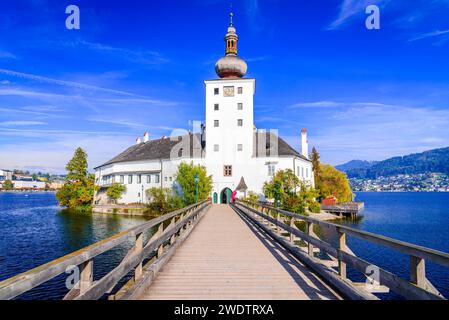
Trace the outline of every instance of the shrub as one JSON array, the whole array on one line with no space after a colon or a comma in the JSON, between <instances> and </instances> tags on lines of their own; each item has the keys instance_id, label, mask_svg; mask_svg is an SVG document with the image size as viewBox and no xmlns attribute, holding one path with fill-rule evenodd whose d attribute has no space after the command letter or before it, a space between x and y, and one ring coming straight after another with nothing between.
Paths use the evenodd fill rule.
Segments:
<instances>
[{"instance_id":1,"label":"shrub","mask_svg":"<svg viewBox=\"0 0 449 320\"><path fill-rule=\"evenodd\" d=\"M126 192L126 186L122 184L116 183L115 183L108 187L106 192L107 196L111 199L116 203L118 199L120 199L123 193Z\"/></svg>"},{"instance_id":2,"label":"shrub","mask_svg":"<svg viewBox=\"0 0 449 320\"><path fill-rule=\"evenodd\" d=\"M321 208L319 203L316 201L312 202L309 206L309 210L313 213L319 213L321 212Z\"/></svg>"}]
</instances>

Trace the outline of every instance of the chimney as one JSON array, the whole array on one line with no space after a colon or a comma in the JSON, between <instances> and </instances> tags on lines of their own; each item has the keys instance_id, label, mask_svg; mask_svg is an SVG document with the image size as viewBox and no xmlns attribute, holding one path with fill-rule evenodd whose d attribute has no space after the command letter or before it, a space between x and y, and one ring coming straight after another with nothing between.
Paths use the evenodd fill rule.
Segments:
<instances>
[{"instance_id":1,"label":"chimney","mask_svg":"<svg viewBox=\"0 0 449 320\"><path fill-rule=\"evenodd\" d=\"M136 140L136 145L141 144L141 142L142 142L140 137L137 137Z\"/></svg>"},{"instance_id":2,"label":"chimney","mask_svg":"<svg viewBox=\"0 0 449 320\"><path fill-rule=\"evenodd\" d=\"M303 128L301 131L301 141L302 155L307 158L309 158L308 141L307 136L307 132L308 132L306 128Z\"/></svg>"},{"instance_id":3,"label":"chimney","mask_svg":"<svg viewBox=\"0 0 449 320\"><path fill-rule=\"evenodd\" d=\"M144 143L145 143L149 141L149 134L150 133L146 132L144 134Z\"/></svg>"}]
</instances>

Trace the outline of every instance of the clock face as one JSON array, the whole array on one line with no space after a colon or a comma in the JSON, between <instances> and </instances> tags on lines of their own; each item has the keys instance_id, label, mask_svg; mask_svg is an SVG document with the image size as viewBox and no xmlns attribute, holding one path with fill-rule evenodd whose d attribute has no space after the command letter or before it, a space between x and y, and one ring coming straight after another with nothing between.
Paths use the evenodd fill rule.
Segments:
<instances>
[{"instance_id":1,"label":"clock face","mask_svg":"<svg viewBox=\"0 0 449 320\"><path fill-rule=\"evenodd\" d=\"M233 97L234 95L234 87L232 86L228 86L223 88L223 92L225 97Z\"/></svg>"}]
</instances>

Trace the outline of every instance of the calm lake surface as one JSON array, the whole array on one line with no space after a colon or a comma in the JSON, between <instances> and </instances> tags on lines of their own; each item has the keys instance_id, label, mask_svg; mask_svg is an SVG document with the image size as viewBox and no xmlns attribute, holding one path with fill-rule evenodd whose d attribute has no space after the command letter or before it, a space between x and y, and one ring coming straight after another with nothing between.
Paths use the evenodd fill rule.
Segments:
<instances>
[{"instance_id":1,"label":"calm lake surface","mask_svg":"<svg viewBox=\"0 0 449 320\"><path fill-rule=\"evenodd\" d=\"M356 200L365 202L365 208L359 221L351 221L337 222L355 228L360 229L445 252L449 253L449 193L387 193L361 192L357 194ZM356 255L404 278L409 280L409 257L381 246L368 244L364 241L349 237L347 242ZM428 278L446 298L449 298L449 269L426 262L426 272ZM366 280L354 272L350 272L351 278L361 281ZM391 298L399 298L393 294Z\"/></svg>"},{"instance_id":2,"label":"calm lake surface","mask_svg":"<svg viewBox=\"0 0 449 320\"><path fill-rule=\"evenodd\" d=\"M144 222L145 219L111 215L93 214L71 214L61 210L57 203L54 193L18 193L0 192L0 281L38 266L89 245ZM61 299L67 291L65 287L65 279L69 274L64 274L21 296L20 299ZM107 264L117 265L132 244L129 242L94 259L94 280L99 278L111 269L103 267Z\"/></svg>"},{"instance_id":3,"label":"calm lake surface","mask_svg":"<svg viewBox=\"0 0 449 320\"><path fill-rule=\"evenodd\" d=\"M105 215L75 215L65 213L58 207L54 193L0 193L0 281L79 249L124 230L145 222L140 218ZM357 200L366 202L362 220L339 222L350 226L439 250L449 252L449 212L447 208L449 201L449 193L357 193ZM409 257L394 251L349 237L348 244L356 254L377 265L405 278L409 278ZM63 275L21 296L20 299L61 299L67 291L65 287L65 279L67 275ZM97 279L106 273L119 262L132 243L128 243L94 259L94 278ZM445 296L449 298L449 270L432 264L426 263L427 276ZM364 282L363 276L349 269L350 278ZM398 296L389 295L390 299Z\"/></svg>"}]
</instances>

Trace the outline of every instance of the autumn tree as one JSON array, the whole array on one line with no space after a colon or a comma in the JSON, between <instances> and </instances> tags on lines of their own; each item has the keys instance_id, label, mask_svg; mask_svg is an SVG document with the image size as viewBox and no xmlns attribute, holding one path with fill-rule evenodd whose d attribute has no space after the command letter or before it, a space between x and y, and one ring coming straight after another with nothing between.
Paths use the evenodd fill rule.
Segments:
<instances>
[{"instance_id":1,"label":"autumn tree","mask_svg":"<svg viewBox=\"0 0 449 320\"><path fill-rule=\"evenodd\" d=\"M353 200L353 194L348 180L346 174L336 169L330 165L322 165L321 163L320 168L319 181L317 186L316 186L319 191L321 197L324 198L330 196L335 196L338 202L349 202Z\"/></svg>"}]
</instances>

